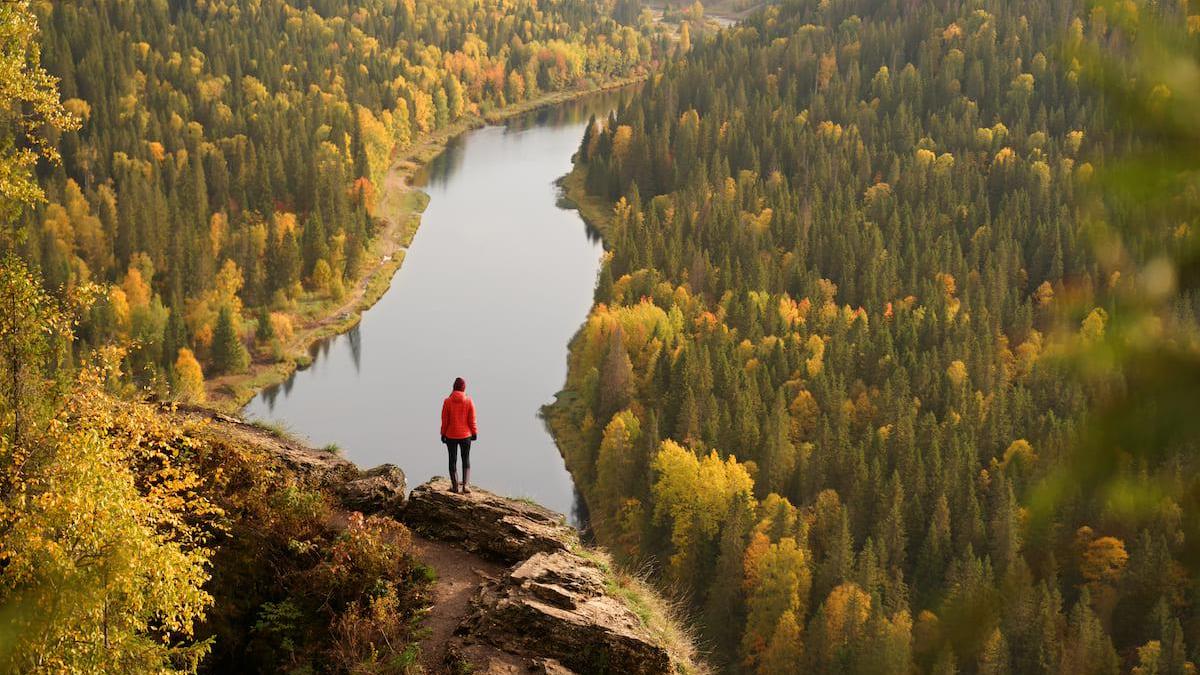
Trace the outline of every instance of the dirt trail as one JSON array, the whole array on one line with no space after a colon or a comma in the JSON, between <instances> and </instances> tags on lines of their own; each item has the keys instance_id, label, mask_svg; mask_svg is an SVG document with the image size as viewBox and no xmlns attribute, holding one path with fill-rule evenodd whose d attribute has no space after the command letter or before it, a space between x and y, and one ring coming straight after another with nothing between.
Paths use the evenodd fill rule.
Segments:
<instances>
[{"instance_id":1,"label":"dirt trail","mask_svg":"<svg viewBox=\"0 0 1200 675\"><path fill-rule=\"evenodd\" d=\"M413 547L416 555L423 563L436 570L437 578L433 588L433 605L425 619L424 626L429 632L421 643L421 654L422 664L430 674L444 672L443 660L446 644L469 610L470 601L484 581L502 574L504 567L484 560L475 555L453 545L425 538L413 533Z\"/></svg>"}]
</instances>

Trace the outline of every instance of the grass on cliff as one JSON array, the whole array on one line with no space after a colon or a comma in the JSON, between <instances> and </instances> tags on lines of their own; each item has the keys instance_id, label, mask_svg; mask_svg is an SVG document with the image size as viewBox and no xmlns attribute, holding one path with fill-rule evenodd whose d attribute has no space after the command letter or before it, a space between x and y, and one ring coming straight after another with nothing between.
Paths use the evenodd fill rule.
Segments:
<instances>
[{"instance_id":1,"label":"grass on cliff","mask_svg":"<svg viewBox=\"0 0 1200 675\"><path fill-rule=\"evenodd\" d=\"M605 551L580 546L576 553L598 565L605 575L606 592L630 608L650 635L665 648L680 675L710 675L712 671L701 659L696 643L696 637L689 627L682 606L667 599L642 576L625 571L614 564L610 556Z\"/></svg>"},{"instance_id":2,"label":"grass on cliff","mask_svg":"<svg viewBox=\"0 0 1200 675\"><path fill-rule=\"evenodd\" d=\"M286 423L277 420L255 419L247 421L250 425L277 438L284 439L294 440L293 433Z\"/></svg>"}]
</instances>

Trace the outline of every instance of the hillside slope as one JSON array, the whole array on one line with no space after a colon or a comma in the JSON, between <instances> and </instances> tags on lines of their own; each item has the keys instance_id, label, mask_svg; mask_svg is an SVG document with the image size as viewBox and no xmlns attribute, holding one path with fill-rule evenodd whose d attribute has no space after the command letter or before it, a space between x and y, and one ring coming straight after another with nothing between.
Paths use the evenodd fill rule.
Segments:
<instances>
[{"instance_id":1,"label":"hillside slope","mask_svg":"<svg viewBox=\"0 0 1200 675\"><path fill-rule=\"evenodd\" d=\"M470 494L451 493L446 479L436 478L415 488L407 500L404 472L388 464L364 472L335 454L308 447L282 434L196 407L168 410L197 442L236 450L271 474L270 483L328 498L325 525L330 531L328 547L338 549L361 522L402 529L409 572L401 582L411 598L412 641L392 663L427 672L518 672L641 673L700 672L689 636L674 622L668 605L640 581L615 569L605 551L585 547L561 515L525 501L509 499L477 488ZM247 572L236 566L248 560L226 556L218 543L214 579L218 582ZM215 672L223 658L239 658L238 649L256 650L253 639L216 644ZM329 645L311 644L313 651L345 649L345 643L370 638L370 630L355 638L334 630ZM216 616L226 616L245 599L214 589ZM265 608L279 606L279 600L243 610L258 617L249 633L261 633ZM271 539L287 518L273 518L261 537ZM349 555L345 564L362 564ZM366 606L374 610L367 592Z\"/></svg>"}]
</instances>

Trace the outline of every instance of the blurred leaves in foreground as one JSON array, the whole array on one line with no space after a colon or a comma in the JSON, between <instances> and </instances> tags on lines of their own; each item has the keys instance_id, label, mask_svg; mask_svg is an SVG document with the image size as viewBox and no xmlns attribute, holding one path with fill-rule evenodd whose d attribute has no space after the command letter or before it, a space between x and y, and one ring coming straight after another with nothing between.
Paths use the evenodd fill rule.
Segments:
<instances>
[{"instance_id":1,"label":"blurred leaves in foreground","mask_svg":"<svg viewBox=\"0 0 1200 675\"><path fill-rule=\"evenodd\" d=\"M1100 46L1067 36L1064 58L1078 74L1101 91L1112 122L1103 132L1133 138L1119 157L1108 157L1094 180L1088 216L1101 278L1108 278L1107 308L1087 315L1095 329L1069 341L1062 354L1072 370L1102 392L1068 462L1045 481L1031 502L1034 528L1048 527L1054 513L1070 502L1090 503L1119 519L1137 520L1151 516L1170 498L1186 513L1200 513L1200 476L1186 469L1200 448L1200 334L1192 321L1183 319L1200 301L1200 62L1200 35L1185 3L1168 7L1107 1L1092 4L1091 21L1107 21L1112 29L1108 43ZM1184 565L1200 571L1200 519L1185 518ZM1064 321L1064 333L1075 329Z\"/></svg>"}]
</instances>

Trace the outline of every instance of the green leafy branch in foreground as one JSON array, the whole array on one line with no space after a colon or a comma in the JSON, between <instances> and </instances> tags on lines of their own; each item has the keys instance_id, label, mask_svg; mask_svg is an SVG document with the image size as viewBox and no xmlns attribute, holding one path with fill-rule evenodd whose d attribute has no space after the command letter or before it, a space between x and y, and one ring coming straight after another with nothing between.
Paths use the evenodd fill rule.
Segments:
<instances>
[{"instance_id":1,"label":"green leafy branch in foreground","mask_svg":"<svg viewBox=\"0 0 1200 675\"><path fill-rule=\"evenodd\" d=\"M1107 381L1109 395L1096 403L1067 463L1050 475L1032 498L1033 526L1046 528L1056 506L1074 498L1101 504L1118 517L1138 521L1160 508L1165 497L1172 496L1185 511L1200 508L1200 479L1170 475L1170 456L1200 450L1200 336L1183 309L1196 303L1200 289L1200 238L1197 231L1200 196L1200 46L1193 23L1143 16L1124 4L1105 1L1092 5L1092 20L1108 19L1117 30L1104 49L1069 36L1065 56L1102 91L1118 131L1131 131L1136 141L1098 175L1090 203L1090 233L1099 263L1109 277L1113 301L1108 312L1100 316L1101 334L1078 340L1064 355L1076 374L1090 381ZM1194 519L1183 519L1191 523L1180 561L1193 570L1200 569L1200 529Z\"/></svg>"}]
</instances>

